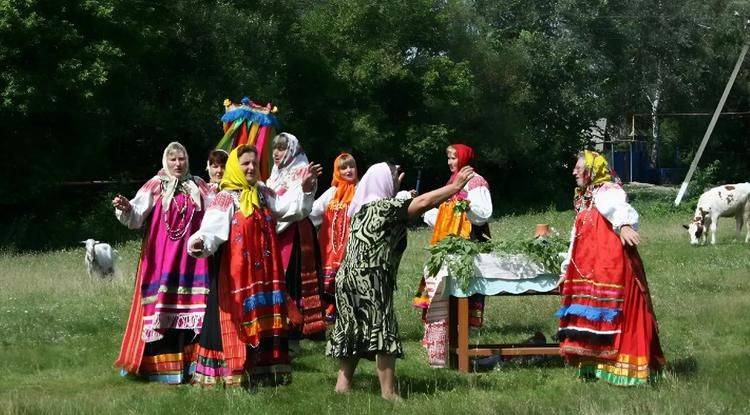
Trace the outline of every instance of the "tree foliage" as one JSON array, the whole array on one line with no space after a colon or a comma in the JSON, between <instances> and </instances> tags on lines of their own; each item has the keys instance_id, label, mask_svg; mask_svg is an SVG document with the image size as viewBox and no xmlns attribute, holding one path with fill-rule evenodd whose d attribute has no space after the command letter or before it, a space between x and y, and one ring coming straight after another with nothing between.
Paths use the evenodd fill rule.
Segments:
<instances>
[{"instance_id":1,"label":"tree foliage","mask_svg":"<svg viewBox=\"0 0 750 415\"><path fill-rule=\"evenodd\" d=\"M298 136L312 158L327 165L340 150L352 150L362 166L388 158L423 171L424 186L433 187L448 178L442 151L449 142L463 140L479 149L479 171L488 178L501 206L567 201L570 187L567 173L573 153L587 143L586 130L602 116L625 131L629 113L650 111L656 91L660 94L658 112L712 110L745 35L735 11L745 17L747 3L722 0L699 1L511 0L502 2L483 0L282 0L223 0L159 2L152 0L0 0L0 133L7 150L1 155L3 203L16 206L34 200L64 181L109 178L147 178L159 167L161 149L172 139L185 142L193 158L193 173L198 173L209 148L219 140L223 99L248 96L260 102L274 101L284 128ZM707 120L668 121L663 137L683 162L689 159ZM726 145L747 170L746 124L736 123L718 132L714 150ZM727 109L747 110L748 74L742 74ZM647 119L638 128L650 129Z\"/></svg>"}]
</instances>

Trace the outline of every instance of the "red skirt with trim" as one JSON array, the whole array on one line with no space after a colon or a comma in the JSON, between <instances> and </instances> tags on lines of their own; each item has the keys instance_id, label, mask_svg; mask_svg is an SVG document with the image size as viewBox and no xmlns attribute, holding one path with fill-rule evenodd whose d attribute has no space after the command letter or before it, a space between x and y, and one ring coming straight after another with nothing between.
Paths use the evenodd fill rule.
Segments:
<instances>
[{"instance_id":1,"label":"red skirt with trim","mask_svg":"<svg viewBox=\"0 0 750 415\"><path fill-rule=\"evenodd\" d=\"M665 363L658 336L658 329L651 302L642 261L635 247L624 247L608 220L593 208L580 211L575 220L576 232L573 251L562 288L563 302L557 315L560 319L558 335L562 355L570 362L578 365L580 376L599 378L618 385L634 385L646 383L660 372Z\"/></svg>"},{"instance_id":2,"label":"red skirt with trim","mask_svg":"<svg viewBox=\"0 0 750 415\"><path fill-rule=\"evenodd\" d=\"M234 215L228 240L222 248L218 272L213 272L206 314L197 352L197 362L193 383L204 385L223 384L229 386L244 384L283 384L291 381L291 369L288 348L288 326L287 315L288 299L279 246L275 231L276 223L269 210L257 208L247 219L239 211Z\"/></svg>"}]
</instances>

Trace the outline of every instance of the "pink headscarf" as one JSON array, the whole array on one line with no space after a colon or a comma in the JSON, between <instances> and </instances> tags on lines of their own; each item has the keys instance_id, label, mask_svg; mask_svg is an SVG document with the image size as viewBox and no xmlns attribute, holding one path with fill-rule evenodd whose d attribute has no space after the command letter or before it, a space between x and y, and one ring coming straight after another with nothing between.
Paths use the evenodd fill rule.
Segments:
<instances>
[{"instance_id":1,"label":"pink headscarf","mask_svg":"<svg viewBox=\"0 0 750 415\"><path fill-rule=\"evenodd\" d=\"M348 216L353 217L361 208L365 204L382 199L394 197L395 192L394 181L390 166L386 162L381 162L370 167L361 179L358 185L348 210Z\"/></svg>"}]
</instances>

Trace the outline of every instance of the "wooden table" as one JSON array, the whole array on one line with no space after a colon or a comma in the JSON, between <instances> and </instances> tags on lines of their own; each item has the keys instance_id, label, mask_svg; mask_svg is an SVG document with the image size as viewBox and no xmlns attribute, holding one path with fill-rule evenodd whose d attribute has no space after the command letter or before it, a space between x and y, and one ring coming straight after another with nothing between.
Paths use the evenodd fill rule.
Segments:
<instances>
[{"instance_id":1,"label":"wooden table","mask_svg":"<svg viewBox=\"0 0 750 415\"><path fill-rule=\"evenodd\" d=\"M470 369L470 357L487 357L495 355L506 356L551 355L559 355L559 343L547 343L543 345L534 345L513 343L509 344L497 344L469 345L469 316L468 297L460 297L450 296L449 327L449 348L450 367L464 373L468 373ZM553 291L545 292L527 292L516 294L499 293L491 296L520 296L543 295L559 295L559 289Z\"/></svg>"}]
</instances>

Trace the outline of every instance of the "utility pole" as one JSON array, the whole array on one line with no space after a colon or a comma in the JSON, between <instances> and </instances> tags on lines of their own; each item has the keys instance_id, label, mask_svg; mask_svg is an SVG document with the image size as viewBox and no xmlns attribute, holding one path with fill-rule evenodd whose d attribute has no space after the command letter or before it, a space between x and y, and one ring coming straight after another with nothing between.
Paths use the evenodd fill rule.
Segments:
<instances>
[{"instance_id":1,"label":"utility pole","mask_svg":"<svg viewBox=\"0 0 750 415\"><path fill-rule=\"evenodd\" d=\"M730 92L750 46L750 40L747 40L740 53L732 73L725 87L724 91L716 108L698 149L690 166L687 174L680 188L674 203L678 206L685 194L689 183L693 175L703 153L727 98ZM745 28L747 31L750 19L745 22Z\"/></svg>"}]
</instances>

